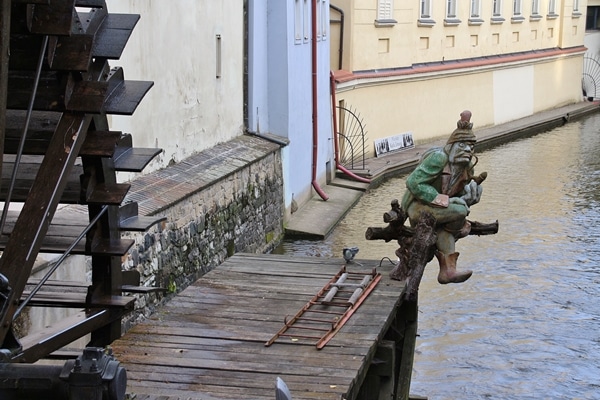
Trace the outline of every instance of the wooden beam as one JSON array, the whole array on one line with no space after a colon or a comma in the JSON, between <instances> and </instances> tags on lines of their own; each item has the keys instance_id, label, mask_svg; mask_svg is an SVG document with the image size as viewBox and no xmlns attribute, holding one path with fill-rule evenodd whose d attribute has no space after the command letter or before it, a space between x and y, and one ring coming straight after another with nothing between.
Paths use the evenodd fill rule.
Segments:
<instances>
[{"instance_id":1,"label":"wooden beam","mask_svg":"<svg viewBox=\"0 0 600 400\"><path fill-rule=\"evenodd\" d=\"M105 310L88 313L82 311L70 317L68 317L48 327L20 339L24 349L12 358L12 362L26 362L30 363L35 361L83 336L87 333L99 328L112 321L119 318L121 314Z\"/></svg>"},{"instance_id":2,"label":"wooden beam","mask_svg":"<svg viewBox=\"0 0 600 400\"><path fill-rule=\"evenodd\" d=\"M4 343L10 331L12 320L18 306L18 302L29 277L44 238L57 207L69 173L77 157L80 148L85 139L86 133L91 119L81 114L64 114L49 146L48 152L56 157L46 157L34 182L30 193L16 222L0 261L0 273L7 278L11 289L7 295L6 306L0 316L0 342Z\"/></svg>"},{"instance_id":3,"label":"wooden beam","mask_svg":"<svg viewBox=\"0 0 600 400\"><path fill-rule=\"evenodd\" d=\"M77 15L74 6L75 0L62 0L58 1L54 0L49 5L41 4L37 4L28 18L28 22L31 32L35 34L56 35L63 35L67 36L71 34L73 29L73 22Z\"/></svg>"},{"instance_id":4,"label":"wooden beam","mask_svg":"<svg viewBox=\"0 0 600 400\"><path fill-rule=\"evenodd\" d=\"M10 40L11 0L1 0L0 7L0 177L1 175L1 167L4 148L4 140L6 124L7 87L8 79Z\"/></svg>"}]
</instances>

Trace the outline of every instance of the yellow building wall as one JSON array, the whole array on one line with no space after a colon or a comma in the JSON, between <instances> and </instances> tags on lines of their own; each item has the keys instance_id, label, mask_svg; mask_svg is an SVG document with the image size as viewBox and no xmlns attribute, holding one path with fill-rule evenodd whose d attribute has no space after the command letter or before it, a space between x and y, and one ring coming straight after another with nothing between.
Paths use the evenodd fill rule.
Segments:
<instances>
[{"instance_id":1,"label":"yellow building wall","mask_svg":"<svg viewBox=\"0 0 600 400\"><path fill-rule=\"evenodd\" d=\"M522 63L499 69L488 68L456 70L391 78L371 79L366 82L352 81L339 84L336 93L336 102L357 111L363 119L366 131L367 157L374 157L374 140L412 131L415 144L426 143L438 138L448 136L454 129L462 111L468 109L472 111L475 131L479 128L513 120L555 107L581 101L581 74L582 60L580 54L533 62Z\"/></svg>"},{"instance_id":2,"label":"yellow building wall","mask_svg":"<svg viewBox=\"0 0 600 400\"><path fill-rule=\"evenodd\" d=\"M523 1L522 18L513 20L512 1L504 0L502 13L503 23L492 23L492 1L481 0L481 23L469 22L471 1L457 1L457 26L444 23L446 1L432 1L432 27L419 24L419 1L393 0L393 22L377 23L377 0L333 0L332 4L345 9L343 70L353 73L353 79L341 79L336 90L337 101L358 112L364 120L367 136L367 157L375 156L374 140L412 131L415 143L425 143L448 135L455 127L461 111L468 109L473 112L472 120L475 129L516 119L549 109L583 100L581 85L585 28L585 13L588 1L580 1L579 13L573 13L573 0L557 1L556 15L548 15L548 0L540 0L539 16L531 16L531 1ZM532 52L574 48L541 57ZM480 61L497 57L503 61L486 66ZM444 67L437 70L421 69L423 65ZM509 56L524 53L524 58Z\"/></svg>"},{"instance_id":3,"label":"yellow building wall","mask_svg":"<svg viewBox=\"0 0 600 400\"><path fill-rule=\"evenodd\" d=\"M583 57L579 56L560 59L554 62L542 63L536 65L536 72L534 76L535 87L534 94L534 112L538 112L573 103L582 100L583 96L581 87L581 83L583 66Z\"/></svg>"},{"instance_id":4,"label":"yellow building wall","mask_svg":"<svg viewBox=\"0 0 600 400\"><path fill-rule=\"evenodd\" d=\"M447 26L444 22L446 1L432 1L432 18L436 23L432 26L419 26L419 1L394 1L393 19L397 22L391 25L380 26L376 23L377 13L377 0L344 0L331 3L345 10L346 22L345 33L344 64L341 69L355 71L402 68L421 63L458 60L462 59L558 47L565 48L581 45L585 34L585 1L580 1L580 8L583 14L573 14L573 0L557 1L557 17L547 16L548 0L540 0L540 11L539 18L531 18L531 1L523 1L522 19L515 23L512 19L512 1L503 1L503 23L492 23L492 1L482 1L481 8L482 24L469 23L470 1L457 1L457 17L461 22L455 26Z\"/></svg>"}]
</instances>

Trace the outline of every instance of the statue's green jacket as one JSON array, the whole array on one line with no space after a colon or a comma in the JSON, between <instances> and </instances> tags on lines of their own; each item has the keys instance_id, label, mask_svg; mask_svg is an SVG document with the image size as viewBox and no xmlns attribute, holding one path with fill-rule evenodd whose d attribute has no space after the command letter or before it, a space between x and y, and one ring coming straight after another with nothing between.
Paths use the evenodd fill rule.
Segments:
<instances>
[{"instance_id":1,"label":"statue's green jacket","mask_svg":"<svg viewBox=\"0 0 600 400\"><path fill-rule=\"evenodd\" d=\"M448 155L443 148L436 148L425 154L416 168L408 177L406 183L407 190L404 195L402 202L402 209L407 210L411 203L416 200L432 206L445 207L440 200L440 195L447 195L451 197L463 191L464 185L473 177L473 166L472 162L465 171L465 178L450 188L448 184L450 177L449 159Z\"/></svg>"}]
</instances>

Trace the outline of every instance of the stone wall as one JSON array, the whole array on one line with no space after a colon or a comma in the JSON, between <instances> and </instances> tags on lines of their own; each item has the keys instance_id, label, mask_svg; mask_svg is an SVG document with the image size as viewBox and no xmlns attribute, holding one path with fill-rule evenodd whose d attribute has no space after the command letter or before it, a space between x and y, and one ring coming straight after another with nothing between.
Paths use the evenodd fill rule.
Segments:
<instances>
[{"instance_id":1,"label":"stone wall","mask_svg":"<svg viewBox=\"0 0 600 400\"><path fill-rule=\"evenodd\" d=\"M225 171L229 169L219 167L218 163L229 164L236 161L222 157L216 164L218 152L207 160L206 156L198 155L199 159L211 168L198 167L204 174L208 173L214 178L194 192L188 193L176 188L168 191L173 199L167 206L161 205L158 211L149 214L167 217L166 221L145 233L128 235L135 239L135 244L124 261L124 269L137 269L142 277L142 286L165 287L166 291L145 295L137 295L136 310L124 322L124 331L153 312L156 306L173 294L177 293L220 264L228 257L238 252L266 253L278 245L283 236L283 184L281 154L278 146L273 146L264 154L244 164L240 163L235 169L216 177L214 171ZM135 195L136 186L148 193L148 188L144 182L164 187L159 183L169 176L169 168L161 172L161 179L151 176L144 177L131 189ZM181 169L174 168L172 172L181 175ZM140 201L140 207L147 207L147 202ZM190 176L187 183L194 179L199 177ZM187 161L197 166L193 159ZM162 196L157 189L155 196Z\"/></svg>"}]
</instances>

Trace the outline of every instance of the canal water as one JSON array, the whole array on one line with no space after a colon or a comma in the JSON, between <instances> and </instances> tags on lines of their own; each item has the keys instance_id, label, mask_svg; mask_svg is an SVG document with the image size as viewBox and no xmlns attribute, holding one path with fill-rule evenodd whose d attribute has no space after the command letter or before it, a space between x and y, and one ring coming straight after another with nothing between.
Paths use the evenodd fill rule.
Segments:
<instances>
[{"instance_id":1,"label":"canal water","mask_svg":"<svg viewBox=\"0 0 600 400\"><path fill-rule=\"evenodd\" d=\"M481 202L473 207L469 219L484 222L499 221L499 232L495 235L465 238L457 241L458 267L473 269L473 277L461 284L441 285L437 283L437 264L433 260L426 268L419 291L419 327L411 388L411 393L427 397L431 400L464 399L600 399L600 115L596 114L533 137L518 140L478 153L479 161L476 172L488 171ZM395 258L396 242L368 241L363 236L367 226L385 226L382 216L394 198L401 198L405 185L405 177L397 177L368 192L326 240L285 242L279 251L289 254L330 257L341 257L343 247L359 246L357 258L374 259Z\"/></svg>"}]
</instances>

